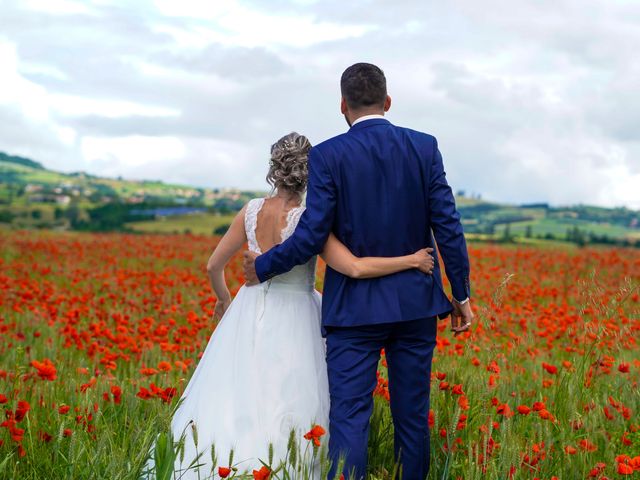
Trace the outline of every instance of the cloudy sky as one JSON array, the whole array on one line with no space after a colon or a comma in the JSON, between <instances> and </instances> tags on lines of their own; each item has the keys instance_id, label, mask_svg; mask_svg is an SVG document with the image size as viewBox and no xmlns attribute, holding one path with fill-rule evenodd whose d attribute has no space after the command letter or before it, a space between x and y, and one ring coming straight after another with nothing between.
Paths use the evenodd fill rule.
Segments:
<instances>
[{"instance_id":1,"label":"cloudy sky","mask_svg":"<svg viewBox=\"0 0 640 480\"><path fill-rule=\"evenodd\" d=\"M268 1L210 0L0 0L0 151L28 156L53 169L176 182L211 187L263 188L270 144L292 129L307 135L315 144L348 128L339 113L339 76L346 66L359 61L375 62L385 70L393 105L388 118L395 124L429 132L438 138L451 186L497 201L512 202L548 201L557 204L585 203L640 208L640 5L637 0L438 1L424 0L272 0Z\"/></svg>"}]
</instances>

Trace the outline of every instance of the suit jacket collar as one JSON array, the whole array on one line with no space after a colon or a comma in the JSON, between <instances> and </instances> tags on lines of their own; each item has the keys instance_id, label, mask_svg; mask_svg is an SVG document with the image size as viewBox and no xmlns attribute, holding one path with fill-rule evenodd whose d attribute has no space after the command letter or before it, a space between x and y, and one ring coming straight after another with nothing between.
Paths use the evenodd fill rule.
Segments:
<instances>
[{"instance_id":1,"label":"suit jacket collar","mask_svg":"<svg viewBox=\"0 0 640 480\"><path fill-rule=\"evenodd\" d=\"M371 119L361 121L350 127L349 132L364 128L366 128L377 125L388 125L392 124L386 119L382 118L377 118Z\"/></svg>"}]
</instances>

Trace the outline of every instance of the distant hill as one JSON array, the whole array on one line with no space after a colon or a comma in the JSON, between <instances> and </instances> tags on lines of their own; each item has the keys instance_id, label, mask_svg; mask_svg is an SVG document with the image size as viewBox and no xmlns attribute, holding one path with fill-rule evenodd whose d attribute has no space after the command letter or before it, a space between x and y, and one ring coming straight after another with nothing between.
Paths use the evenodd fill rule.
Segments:
<instances>
[{"instance_id":1,"label":"distant hill","mask_svg":"<svg viewBox=\"0 0 640 480\"><path fill-rule=\"evenodd\" d=\"M43 165L38 162L22 157L9 155L3 152L0 152L0 161L10 163L12 163L29 167L42 170L44 169Z\"/></svg>"},{"instance_id":2,"label":"distant hill","mask_svg":"<svg viewBox=\"0 0 640 480\"><path fill-rule=\"evenodd\" d=\"M458 206L466 233L498 239L508 240L514 237L529 239L564 240L579 244L594 243L640 243L640 212L624 208L610 208L582 205L555 207L545 204L508 205L485 202L466 203L463 199L459 199Z\"/></svg>"},{"instance_id":3,"label":"distant hill","mask_svg":"<svg viewBox=\"0 0 640 480\"><path fill-rule=\"evenodd\" d=\"M237 211L251 198L258 196L259 192L222 189L201 188L187 185L168 184L158 180L131 180L102 177L81 172L65 173L47 169L40 163L29 159L0 152L0 228L47 228L103 231L108 230L127 230L130 222L142 223L147 228L157 220L172 216L192 216L197 213L205 219L203 227L194 227L194 231L213 231L205 225L216 225L213 229L223 228L218 217L225 217ZM206 221L208 215L217 215L215 222Z\"/></svg>"},{"instance_id":4,"label":"distant hill","mask_svg":"<svg viewBox=\"0 0 640 480\"><path fill-rule=\"evenodd\" d=\"M46 169L41 163L29 159L0 152L0 226L15 228L68 228L102 230L130 229L151 232L221 232L233 213L237 211L251 198L265 195L265 192L243 191L232 189L211 189L165 183L157 180L144 180L140 181L101 177L83 172L64 173ZM566 241L581 245L591 243L640 245L640 212L624 208L608 208L584 205L570 206L552 206L544 202L519 205L500 204L465 195L460 191L456 198L466 234L473 239L510 242L517 238L523 241Z\"/></svg>"},{"instance_id":5,"label":"distant hill","mask_svg":"<svg viewBox=\"0 0 640 480\"><path fill-rule=\"evenodd\" d=\"M186 204L195 203L210 206L226 202L231 209L235 208L235 202L244 198L250 198L254 192L245 192L234 189L213 189L166 183L159 180L128 180L121 178L107 178L80 172L65 173L47 169L40 163L29 159L0 152L0 203L8 203L7 195L12 196L11 201L15 201L17 197L25 195L25 201L32 203L66 203L65 197L94 204L100 204L115 201L122 201L128 203L137 203L149 201L171 204Z\"/></svg>"}]
</instances>

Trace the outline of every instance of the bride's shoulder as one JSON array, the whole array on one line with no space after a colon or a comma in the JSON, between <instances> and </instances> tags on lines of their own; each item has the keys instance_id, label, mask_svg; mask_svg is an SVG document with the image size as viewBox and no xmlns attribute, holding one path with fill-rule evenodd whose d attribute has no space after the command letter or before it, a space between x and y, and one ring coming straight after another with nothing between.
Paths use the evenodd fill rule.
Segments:
<instances>
[{"instance_id":1,"label":"bride's shoulder","mask_svg":"<svg viewBox=\"0 0 640 480\"><path fill-rule=\"evenodd\" d=\"M241 212L247 221L249 221L256 218L263 205L265 202L265 198L259 197L260 198L255 198L248 201L242 209Z\"/></svg>"},{"instance_id":2,"label":"bride's shoulder","mask_svg":"<svg viewBox=\"0 0 640 480\"><path fill-rule=\"evenodd\" d=\"M289 220L290 219L299 219L299 217L303 214L306 209L306 204L302 204L298 206L291 209L288 213Z\"/></svg>"},{"instance_id":3,"label":"bride's shoulder","mask_svg":"<svg viewBox=\"0 0 640 480\"><path fill-rule=\"evenodd\" d=\"M253 216L256 216L258 212L262 205L264 198L255 198L250 200L240 209L236 215L235 219L246 221Z\"/></svg>"},{"instance_id":4,"label":"bride's shoulder","mask_svg":"<svg viewBox=\"0 0 640 480\"><path fill-rule=\"evenodd\" d=\"M244 209L247 211L252 211L257 210L263 206L265 199L264 197L260 197L258 198L254 198L250 200L245 204Z\"/></svg>"}]
</instances>

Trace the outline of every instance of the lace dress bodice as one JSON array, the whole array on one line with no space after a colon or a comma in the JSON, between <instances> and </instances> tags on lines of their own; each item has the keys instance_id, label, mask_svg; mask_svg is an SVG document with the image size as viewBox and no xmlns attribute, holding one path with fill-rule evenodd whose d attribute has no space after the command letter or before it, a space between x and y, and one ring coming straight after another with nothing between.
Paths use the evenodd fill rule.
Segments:
<instances>
[{"instance_id":1,"label":"lace dress bodice","mask_svg":"<svg viewBox=\"0 0 640 480\"><path fill-rule=\"evenodd\" d=\"M291 271L272 278L270 282L281 284L298 285L313 289L315 282L316 261L317 257L313 256L306 264L296 266ZM245 214L245 228L249 250L259 254L263 253L258 244L256 236L257 220L258 214L264 203L265 198L258 198L249 201ZM305 208L303 205L292 209L288 212L286 225L281 232L281 241L283 242L292 235Z\"/></svg>"}]
</instances>

